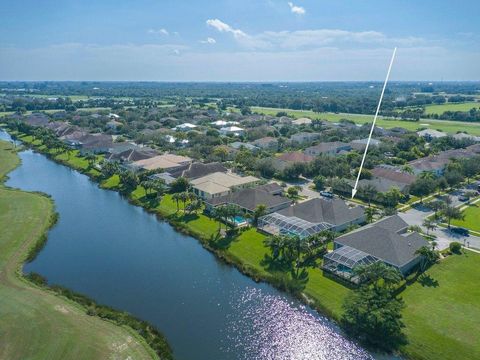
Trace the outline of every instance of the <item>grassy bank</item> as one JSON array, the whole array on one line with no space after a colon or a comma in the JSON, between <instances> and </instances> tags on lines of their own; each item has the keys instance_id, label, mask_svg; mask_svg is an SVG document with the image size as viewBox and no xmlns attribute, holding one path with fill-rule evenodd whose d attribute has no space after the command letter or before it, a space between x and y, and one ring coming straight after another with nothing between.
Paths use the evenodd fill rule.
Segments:
<instances>
[{"instance_id":1,"label":"grassy bank","mask_svg":"<svg viewBox=\"0 0 480 360\"><path fill-rule=\"evenodd\" d=\"M158 359L158 357L135 331L129 327L116 325L111 321L104 321L97 317L87 315L84 307L40 286L35 285L23 278L21 271L22 265L36 244L49 229L54 215L53 203L48 197L35 193L29 193L0 186L0 251L0 359L14 360L19 359L126 359ZM5 178L6 174L19 164L19 158L12 150L10 145L0 141L0 178Z\"/></svg>"},{"instance_id":2,"label":"grassy bank","mask_svg":"<svg viewBox=\"0 0 480 360\"><path fill-rule=\"evenodd\" d=\"M455 134L460 131L464 131L470 134L480 136L480 126L475 123L441 120L425 119L421 119L417 122L379 117L376 122L376 126L388 129L396 127L401 127L412 131L416 131L423 128L437 129L451 134ZM334 122L338 122L343 119L348 119L353 121L358 124L370 123L374 120L372 115L337 113L318 113L308 110L296 110L276 108L258 107L251 107L252 111L263 114L270 115L275 115L281 111L287 112L288 116L295 118L306 117L313 119L319 119Z\"/></svg>"},{"instance_id":3,"label":"grassy bank","mask_svg":"<svg viewBox=\"0 0 480 360\"><path fill-rule=\"evenodd\" d=\"M470 329L471 323L480 323L480 303L471 300L479 295L474 288L479 279L473 275L472 267L480 267L480 257L468 255L452 256L432 267L429 273L431 278L438 280L439 286L434 286L427 280L409 285L401 295L405 300L407 306L404 311L406 330L410 342L401 350L413 359L446 359L457 360L456 354L472 354L479 355L479 344L474 343L463 329ZM134 204L143 207L169 222L178 230L193 236L200 240L203 246L254 279L267 281L284 290L293 291L317 309L338 321L342 313L342 305L345 298L352 290L335 280L327 276L317 267L308 269L308 279L300 284L292 280L290 274L271 269L265 260L269 250L263 245L264 235L251 228L231 238L217 239L218 223L200 212L196 214L186 214L182 212L183 204L177 212L177 205L169 194L163 196L160 202L151 197L146 197L144 189L140 185L133 192L124 195ZM100 186L113 190L120 190L119 176L115 175L110 178L101 180ZM463 313L459 306L468 306L468 313ZM61 154L49 155L56 159L64 159ZM79 170L87 173L91 170L87 167ZM447 303L452 306L453 312L446 308ZM46 151L40 143L34 145ZM466 299L457 299L455 292L460 296ZM467 271L473 276L463 276Z\"/></svg>"}]
</instances>

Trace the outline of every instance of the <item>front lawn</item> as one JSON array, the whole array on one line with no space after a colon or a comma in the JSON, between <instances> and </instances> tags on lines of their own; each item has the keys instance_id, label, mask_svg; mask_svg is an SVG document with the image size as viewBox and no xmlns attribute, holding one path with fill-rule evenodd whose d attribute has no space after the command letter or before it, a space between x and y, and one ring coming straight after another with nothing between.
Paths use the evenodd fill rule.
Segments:
<instances>
[{"instance_id":1,"label":"front lawn","mask_svg":"<svg viewBox=\"0 0 480 360\"><path fill-rule=\"evenodd\" d=\"M405 349L408 354L420 359L480 359L480 343L479 339L480 317L480 254L468 251L463 255L453 255L433 266L427 273L430 277L423 287L419 281L408 287L401 295L407 306L404 312L404 319L407 326L406 331L410 344Z\"/></svg>"},{"instance_id":2,"label":"front lawn","mask_svg":"<svg viewBox=\"0 0 480 360\"><path fill-rule=\"evenodd\" d=\"M478 203L469 205L463 212L465 216L465 220L452 220L452 224L456 226L460 226L466 228L479 232L480 232L480 202Z\"/></svg>"}]
</instances>

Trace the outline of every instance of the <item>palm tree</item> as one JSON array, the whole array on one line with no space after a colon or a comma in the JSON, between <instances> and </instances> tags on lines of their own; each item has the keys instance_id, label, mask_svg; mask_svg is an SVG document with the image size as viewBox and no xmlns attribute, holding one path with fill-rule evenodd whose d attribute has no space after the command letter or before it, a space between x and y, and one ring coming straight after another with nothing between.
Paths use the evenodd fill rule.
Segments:
<instances>
[{"instance_id":1,"label":"palm tree","mask_svg":"<svg viewBox=\"0 0 480 360\"><path fill-rule=\"evenodd\" d=\"M423 222L423 224L422 224L427 230L427 235L429 235L429 231L432 230L432 231L436 229L437 227L436 223L432 220L428 218L426 218Z\"/></svg>"},{"instance_id":2,"label":"palm tree","mask_svg":"<svg viewBox=\"0 0 480 360\"><path fill-rule=\"evenodd\" d=\"M89 168L92 168L94 163L96 159L96 156L92 153L88 153L85 157L85 158L88 162L89 166Z\"/></svg>"},{"instance_id":3,"label":"palm tree","mask_svg":"<svg viewBox=\"0 0 480 360\"><path fill-rule=\"evenodd\" d=\"M183 207L184 213L186 208L186 203L189 199L189 193L187 192L183 192L179 193L179 198L183 203Z\"/></svg>"},{"instance_id":4,"label":"palm tree","mask_svg":"<svg viewBox=\"0 0 480 360\"><path fill-rule=\"evenodd\" d=\"M409 174L414 174L414 172L413 167L407 164L406 164L402 166L402 171Z\"/></svg>"},{"instance_id":5,"label":"palm tree","mask_svg":"<svg viewBox=\"0 0 480 360\"><path fill-rule=\"evenodd\" d=\"M442 214L447 218L448 223L448 227L450 230L451 224L451 220L455 219L456 220L464 220L465 217L464 213L457 208L453 206L448 206L442 210Z\"/></svg>"},{"instance_id":6,"label":"palm tree","mask_svg":"<svg viewBox=\"0 0 480 360\"><path fill-rule=\"evenodd\" d=\"M435 263L438 259L439 258L438 253L431 249L427 246L423 246L419 249L414 253L421 256L420 269L421 273L425 271L427 267Z\"/></svg>"},{"instance_id":7,"label":"palm tree","mask_svg":"<svg viewBox=\"0 0 480 360\"><path fill-rule=\"evenodd\" d=\"M376 188L372 185L370 184L368 184L358 189L361 190L361 194L367 199L369 208L371 206L371 202L377 193L377 192Z\"/></svg>"},{"instance_id":8,"label":"palm tree","mask_svg":"<svg viewBox=\"0 0 480 360\"><path fill-rule=\"evenodd\" d=\"M172 196L172 200L174 200L176 202L177 212L179 212L179 202L181 199L180 194L182 193L174 193Z\"/></svg>"},{"instance_id":9,"label":"palm tree","mask_svg":"<svg viewBox=\"0 0 480 360\"><path fill-rule=\"evenodd\" d=\"M369 207L365 209L366 219L368 223L371 223L373 220L374 216L378 214L378 210L374 207Z\"/></svg>"},{"instance_id":10,"label":"palm tree","mask_svg":"<svg viewBox=\"0 0 480 360\"><path fill-rule=\"evenodd\" d=\"M222 205L215 208L212 212L212 217L216 219L218 221L219 225L218 232L222 231L221 230L221 226L224 219L228 217L227 214L227 210L226 206Z\"/></svg>"},{"instance_id":11,"label":"palm tree","mask_svg":"<svg viewBox=\"0 0 480 360\"><path fill-rule=\"evenodd\" d=\"M434 174L431 172L427 171L423 171L423 172L419 174L419 178L424 179L434 180L435 178Z\"/></svg>"},{"instance_id":12,"label":"palm tree","mask_svg":"<svg viewBox=\"0 0 480 360\"><path fill-rule=\"evenodd\" d=\"M188 213L195 212L200 209L201 209L202 205L202 204L201 200L197 199L195 199L189 203L186 208Z\"/></svg>"},{"instance_id":13,"label":"palm tree","mask_svg":"<svg viewBox=\"0 0 480 360\"><path fill-rule=\"evenodd\" d=\"M253 215L253 225L255 225L255 227L258 223L258 219L266 214L267 210L267 207L263 204L258 204L254 210Z\"/></svg>"}]
</instances>

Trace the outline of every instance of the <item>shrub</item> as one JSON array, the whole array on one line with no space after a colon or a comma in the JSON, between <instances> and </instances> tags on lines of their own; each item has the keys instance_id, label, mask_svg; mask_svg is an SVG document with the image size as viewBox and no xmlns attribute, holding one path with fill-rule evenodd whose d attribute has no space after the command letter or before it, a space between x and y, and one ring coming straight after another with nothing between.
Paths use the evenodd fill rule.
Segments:
<instances>
[{"instance_id":1,"label":"shrub","mask_svg":"<svg viewBox=\"0 0 480 360\"><path fill-rule=\"evenodd\" d=\"M449 244L449 248L452 253L456 253L457 254L461 253L461 251L462 245L458 242L453 242Z\"/></svg>"}]
</instances>

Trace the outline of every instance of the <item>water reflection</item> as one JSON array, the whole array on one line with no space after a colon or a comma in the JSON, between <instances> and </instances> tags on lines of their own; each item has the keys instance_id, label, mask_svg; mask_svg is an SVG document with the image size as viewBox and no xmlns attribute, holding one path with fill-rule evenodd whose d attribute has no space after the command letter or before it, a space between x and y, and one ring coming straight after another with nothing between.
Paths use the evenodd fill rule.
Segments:
<instances>
[{"instance_id":1,"label":"water reflection","mask_svg":"<svg viewBox=\"0 0 480 360\"><path fill-rule=\"evenodd\" d=\"M285 298L263 293L261 289L247 288L234 302L235 316L231 315L232 321L228 333L235 350L232 352L238 354L238 349L243 349L240 359L285 360L324 360L328 359L347 360L373 359L365 350L344 338L332 324L326 320L315 315L304 306L292 303Z\"/></svg>"}]
</instances>

